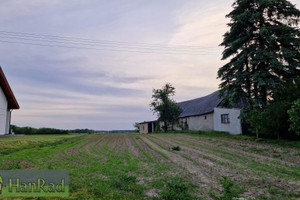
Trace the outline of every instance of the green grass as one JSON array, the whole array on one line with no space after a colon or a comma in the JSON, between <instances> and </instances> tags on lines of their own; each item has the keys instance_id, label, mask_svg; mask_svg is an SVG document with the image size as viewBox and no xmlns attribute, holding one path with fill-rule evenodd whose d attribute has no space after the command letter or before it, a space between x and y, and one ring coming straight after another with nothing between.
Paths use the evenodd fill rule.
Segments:
<instances>
[{"instance_id":1,"label":"green grass","mask_svg":"<svg viewBox=\"0 0 300 200\"><path fill-rule=\"evenodd\" d=\"M252 147L247 150L257 153L262 153L266 151L267 151L269 150L265 148L261 149L263 148Z\"/></svg>"},{"instance_id":2,"label":"green grass","mask_svg":"<svg viewBox=\"0 0 300 200\"><path fill-rule=\"evenodd\" d=\"M178 134L157 134L142 136L135 134L115 134L111 135L99 134L73 135L53 135L14 137L0 138L0 169L6 170L11 169L64 169L70 172L70 199L199 199L231 199L238 196L243 197L244 192L263 190L266 195L257 196L257 199L296 199L300 197L299 193L292 183L300 184L300 168L297 164L292 166L282 163L286 159L290 159L295 162L300 159L300 150L293 146L293 150L285 144L283 145L251 140L245 145L238 142L245 142L245 138L232 136L222 133L196 133ZM197 177L198 169L206 169L200 172L213 182L203 187L202 176ZM240 149L235 152L230 143L235 143ZM221 178L228 173L232 173L230 178ZM180 147L180 151L173 150L169 147L176 147ZM222 191L217 190L213 187L216 183ZM251 156L246 156L243 152L252 152ZM185 165L192 164L190 172ZM262 157L254 157L257 156L269 156L269 160ZM126 138L135 145L131 147ZM208 165L213 162L214 166ZM194 148L195 152L191 152ZM210 163L203 162L205 160Z\"/></svg>"},{"instance_id":3,"label":"green grass","mask_svg":"<svg viewBox=\"0 0 300 200\"><path fill-rule=\"evenodd\" d=\"M177 199L186 200L191 200L195 198L189 193L191 193L190 191L194 189L192 185L180 177L176 176L177 177L173 177L168 180L164 181L164 184L162 189L160 193L160 198L166 200L173 200Z\"/></svg>"},{"instance_id":4,"label":"green grass","mask_svg":"<svg viewBox=\"0 0 300 200\"><path fill-rule=\"evenodd\" d=\"M49 136L43 135L37 135L33 136L15 137L0 138L0 155L9 154L20 150L33 148L36 147L40 147L54 144L59 141L66 140L68 140L72 138L79 137L79 135L53 135Z\"/></svg>"},{"instance_id":5,"label":"green grass","mask_svg":"<svg viewBox=\"0 0 300 200\"><path fill-rule=\"evenodd\" d=\"M220 179L220 182L223 188L223 192L221 196L216 196L212 191L210 195L216 200L226 200L239 199L240 196L241 198L241 194L246 191L245 190L244 188L239 186L227 177L225 176Z\"/></svg>"}]
</instances>

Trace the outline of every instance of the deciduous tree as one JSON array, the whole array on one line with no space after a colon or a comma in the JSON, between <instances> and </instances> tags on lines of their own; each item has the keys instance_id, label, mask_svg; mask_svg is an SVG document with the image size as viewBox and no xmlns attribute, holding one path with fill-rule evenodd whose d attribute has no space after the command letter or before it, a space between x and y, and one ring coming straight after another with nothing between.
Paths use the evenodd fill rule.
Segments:
<instances>
[{"instance_id":1,"label":"deciduous tree","mask_svg":"<svg viewBox=\"0 0 300 200\"><path fill-rule=\"evenodd\" d=\"M153 89L153 93L152 97L153 101L150 104L152 111L158 115L158 120L163 122L164 124L163 128L166 133L168 128L168 123L173 123L177 121L179 115L181 114L182 110L177 104L171 97L175 95L175 88L169 83L168 83L161 89Z\"/></svg>"}]
</instances>

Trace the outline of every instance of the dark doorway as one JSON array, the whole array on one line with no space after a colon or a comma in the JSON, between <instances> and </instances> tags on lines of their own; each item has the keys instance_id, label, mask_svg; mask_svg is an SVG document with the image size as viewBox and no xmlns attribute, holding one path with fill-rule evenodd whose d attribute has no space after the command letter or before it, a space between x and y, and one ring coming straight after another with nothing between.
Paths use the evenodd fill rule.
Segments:
<instances>
[{"instance_id":1,"label":"dark doorway","mask_svg":"<svg viewBox=\"0 0 300 200\"><path fill-rule=\"evenodd\" d=\"M149 133L153 132L152 127L152 123L148 123L148 133Z\"/></svg>"}]
</instances>

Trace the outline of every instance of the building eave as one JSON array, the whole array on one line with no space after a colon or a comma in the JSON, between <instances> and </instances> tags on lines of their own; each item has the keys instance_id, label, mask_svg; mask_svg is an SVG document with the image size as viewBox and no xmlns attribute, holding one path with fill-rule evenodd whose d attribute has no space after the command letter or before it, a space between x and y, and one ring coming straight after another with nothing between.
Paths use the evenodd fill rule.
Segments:
<instances>
[{"instance_id":1,"label":"building eave","mask_svg":"<svg viewBox=\"0 0 300 200\"><path fill-rule=\"evenodd\" d=\"M203 116L204 115L212 114L215 112L213 111L211 112L209 112L198 115L190 115L179 117L178 119L186 118L191 117Z\"/></svg>"},{"instance_id":2,"label":"building eave","mask_svg":"<svg viewBox=\"0 0 300 200\"><path fill-rule=\"evenodd\" d=\"M159 120L154 120L152 121L145 121L138 124L142 125L140 124L150 123L154 123L158 121Z\"/></svg>"},{"instance_id":3,"label":"building eave","mask_svg":"<svg viewBox=\"0 0 300 200\"><path fill-rule=\"evenodd\" d=\"M15 97L9 84L1 67L0 65L0 85L5 95L8 102L8 109L19 109L20 107Z\"/></svg>"}]
</instances>

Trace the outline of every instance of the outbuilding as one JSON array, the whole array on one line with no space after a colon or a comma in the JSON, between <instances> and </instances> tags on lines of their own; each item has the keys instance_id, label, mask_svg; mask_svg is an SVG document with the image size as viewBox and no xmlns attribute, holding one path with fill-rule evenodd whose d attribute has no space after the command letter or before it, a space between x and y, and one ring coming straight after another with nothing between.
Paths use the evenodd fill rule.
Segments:
<instances>
[{"instance_id":1,"label":"outbuilding","mask_svg":"<svg viewBox=\"0 0 300 200\"><path fill-rule=\"evenodd\" d=\"M236 107L232 108L227 108L221 107L222 97L219 97L219 90L213 93L206 96L178 103L178 104L183 110L178 119L179 124L170 124L167 129L180 130L195 130L212 131L212 130L228 132L232 134L242 134L242 129L240 117L241 106L237 105ZM146 129L151 125L157 124L159 123L154 121L152 122L145 122L140 124L140 133L145 133L152 132L156 129ZM162 126L162 122L159 122L160 126Z\"/></svg>"},{"instance_id":2,"label":"outbuilding","mask_svg":"<svg viewBox=\"0 0 300 200\"><path fill-rule=\"evenodd\" d=\"M147 133L154 132L156 130L157 122L159 121L145 121L141 123L139 123L139 132L142 133Z\"/></svg>"},{"instance_id":3,"label":"outbuilding","mask_svg":"<svg viewBox=\"0 0 300 200\"><path fill-rule=\"evenodd\" d=\"M9 84L1 67L0 68L0 135L3 135L11 133L10 132L11 114L12 110L20 108L18 103L13 93Z\"/></svg>"}]
</instances>

